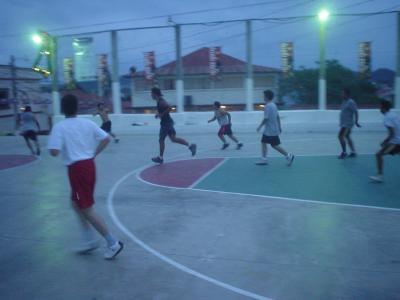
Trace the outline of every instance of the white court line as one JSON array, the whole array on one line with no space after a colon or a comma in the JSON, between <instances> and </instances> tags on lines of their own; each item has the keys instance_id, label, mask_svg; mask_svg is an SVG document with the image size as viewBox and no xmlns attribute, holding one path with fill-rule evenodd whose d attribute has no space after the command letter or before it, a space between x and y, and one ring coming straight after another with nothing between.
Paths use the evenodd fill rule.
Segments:
<instances>
[{"instance_id":1,"label":"white court line","mask_svg":"<svg viewBox=\"0 0 400 300\"><path fill-rule=\"evenodd\" d=\"M219 168L226 162L227 158L222 158L224 159L215 166L205 173L198 179L187 188L191 189L201 182L202 181L213 172L217 170ZM207 159L206 157L205 159Z\"/></svg>"},{"instance_id":2,"label":"white court line","mask_svg":"<svg viewBox=\"0 0 400 300\"><path fill-rule=\"evenodd\" d=\"M142 182L150 185L164 188L175 189L187 189L195 191L199 191L216 193L223 194L230 194L244 196L251 196L260 198L275 199L283 200L288 201L293 201L309 203L324 205L338 206L355 207L360 208L375 209L393 211L400 211L400 208L388 208L384 207L363 205L332 202L328 202L313 200L303 199L297 198L283 197L268 195L262 195L245 193L235 192L217 191L213 190L201 189L192 187L186 188L176 187L161 185L149 182L138 176L135 177ZM318 155L297 155L294 157L311 157L336 156L336 154L322 154ZM258 157L236 157L225 157L224 163L228 159L254 158ZM364 155L374 155L369 153L361 153L363 154L358 154L359 156ZM214 156L209 158L215 158Z\"/></svg>"},{"instance_id":3,"label":"white court line","mask_svg":"<svg viewBox=\"0 0 400 300\"><path fill-rule=\"evenodd\" d=\"M144 249L157 257L161 260L182 271L189 274L231 291L254 299L267 300L273 300L263 296L238 288L205 275L187 267L171 259L152 248L137 237L126 228L119 219L114 210L113 201L114 195L121 183L131 176L135 174L137 179L144 183L154 186L173 189L187 189L185 188L169 187L151 183L144 180L139 176L139 173L153 164L149 164L137 169L125 175L114 184L109 193L107 199L107 204L109 213L113 221L119 229L127 235L132 241L136 243ZM379 207L356 205L338 203L322 202L309 200L259 195L253 195L249 194L215 191L191 188L191 190L196 191L211 192L223 194L232 194L272 199L277 199L291 201L307 202L322 205L326 204L330 205L334 205L378 209L398 211L400 209L383 208ZM330 155L324 155L296 155L299 156L335 156L334 154ZM183 155L178 155L175 157L179 157ZM231 157L234 158L242 158L240 157Z\"/></svg>"},{"instance_id":4,"label":"white court line","mask_svg":"<svg viewBox=\"0 0 400 300\"><path fill-rule=\"evenodd\" d=\"M134 174L144 169L145 168L139 168L127 174L117 181L111 189L108 195L107 200L108 210L111 217L114 223L118 226L120 230L126 234L132 241L136 243L144 249L157 257L161 260L182 271L189 274L223 288L233 292L253 299L262 300L272 300L272 299L244 290L223 282L211 277L207 276L173 260L157 251L145 243L137 237L125 227L119 219L115 212L113 205L113 200L115 192L118 188L121 183Z\"/></svg>"}]
</instances>

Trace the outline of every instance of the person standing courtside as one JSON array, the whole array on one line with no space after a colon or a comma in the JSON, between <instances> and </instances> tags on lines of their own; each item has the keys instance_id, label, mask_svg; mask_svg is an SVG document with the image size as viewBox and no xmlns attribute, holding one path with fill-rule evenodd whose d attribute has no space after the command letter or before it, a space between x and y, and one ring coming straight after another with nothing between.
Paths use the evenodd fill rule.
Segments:
<instances>
[{"instance_id":1,"label":"person standing courtside","mask_svg":"<svg viewBox=\"0 0 400 300\"><path fill-rule=\"evenodd\" d=\"M354 124L358 127L362 127L358 122L359 117L358 115L358 111L356 102L351 98L351 94L349 89L344 88L342 92L342 97L343 101L341 105L340 120L340 130L338 136L339 141L342 149L342 153L337 157L340 159L344 159L347 157L356 157L356 153L354 145L350 135ZM347 154L346 145L346 141L349 146L351 151L349 155Z\"/></svg>"}]
</instances>

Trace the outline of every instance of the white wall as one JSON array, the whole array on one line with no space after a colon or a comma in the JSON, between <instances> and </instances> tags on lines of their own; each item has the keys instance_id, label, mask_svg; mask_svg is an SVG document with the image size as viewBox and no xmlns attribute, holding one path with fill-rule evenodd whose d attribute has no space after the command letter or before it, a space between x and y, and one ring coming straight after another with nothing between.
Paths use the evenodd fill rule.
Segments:
<instances>
[{"instance_id":1,"label":"white wall","mask_svg":"<svg viewBox=\"0 0 400 300\"><path fill-rule=\"evenodd\" d=\"M304 110L302 111L280 111L282 126L284 131L298 132L317 131L338 131L339 110L328 110L324 111L314 110ZM152 114L115 114L109 116L113 123L113 131L118 134L132 134L153 133L158 134L159 124L159 120L154 118ZM216 122L209 124L206 121L213 117L213 112L197 112L175 113L171 114L175 122L176 128L178 132L188 132L195 133L214 132L218 126ZM263 117L263 112L259 111L253 112L231 112L233 126L235 131L240 132L255 131L257 126L261 121ZM360 122L364 130L380 131L385 130L382 123L383 115L377 110L359 110L360 116ZM101 121L99 117L93 117L88 115L83 116L92 119L100 125ZM55 116L55 123L64 117L62 116ZM400 110L393 110L395 111L400 114ZM137 126L131 126L134 122Z\"/></svg>"},{"instance_id":2,"label":"white wall","mask_svg":"<svg viewBox=\"0 0 400 300\"><path fill-rule=\"evenodd\" d=\"M224 104L241 104L245 103L246 95L246 90L242 88L232 88L228 89L199 89L185 90L184 93L185 96L192 96L192 105L210 105L215 101L219 101ZM135 92L133 96L132 105L134 107L139 107L154 106L155 102L151 98L149 91L144 91L140 92ZM170 105L176 105L176 90L163 90L164 97ZM263 102L263 96L262 92L267 88L253 88L254 98L254 103L259 103Z\"/></svg>"}]
</instances>

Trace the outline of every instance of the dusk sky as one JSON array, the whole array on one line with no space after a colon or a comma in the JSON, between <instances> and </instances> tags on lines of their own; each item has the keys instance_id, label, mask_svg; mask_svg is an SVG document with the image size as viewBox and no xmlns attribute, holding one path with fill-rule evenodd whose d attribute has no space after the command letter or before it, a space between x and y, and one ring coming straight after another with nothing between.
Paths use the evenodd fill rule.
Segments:
<instances>
[{"instance_id":1,"label":"dusk sky","mask_svg":"<svg viewBox=\"0 0 400 300\"><path fill-rule=\"evenodd\" d=\"M321 8L326 7L332 14L347 13L361 13L400 10L400 0L340 0L334 1L306 0L271 0L267 1L255 0L202 0L134 1L130 0L98 1L89 0L51 1L38 0L34 1L15 0L2 3L2 16L0 34L0 64L8 64L12 53L16 56L18 66L31 66L37 51L30 38L31 34L37 29L42 29L56 35L132 27L168 25L168 15L177 23L214 21L252 18L301 16L317 14ZM372 41L372 68L395 68L396 34L396 13L376 16L365 17L331 17L328 23L327 44L327 59L336 59L354 70L358 69L358 42ZM280 68L280 42L294 42L295 66L314 66L318 58L318 22L315 18L288 23L259 21L253 23L253 60L254 64ZM131 66L136 66L139 71L143 68L143 51L155 51L157 67L175 59L174 29L146 30L123 32L119 34L119 46L120 74L126 74ZM235 23L231 24L188 26L182 28L182 38L183 56L202 47L221 46L224 53L245 60L245 23ZM109 34L94 34L94 52L98 54L110 52ZM59 45L59 64L64 57L72 56L72 38L62 38ZM208 10L204 12L195 11Z\"/></svg>"}]
</instances>

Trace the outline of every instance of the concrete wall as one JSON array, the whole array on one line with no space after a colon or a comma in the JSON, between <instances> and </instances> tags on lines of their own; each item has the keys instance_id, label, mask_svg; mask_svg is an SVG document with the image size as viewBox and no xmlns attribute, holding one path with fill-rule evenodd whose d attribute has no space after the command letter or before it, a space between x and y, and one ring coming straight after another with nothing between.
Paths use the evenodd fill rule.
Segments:
<instances>
[{"instance_id":1,"label":"concrete wall","mask_svg":"<svg viewBox=\"0 0 400 300\"><path fill-rule=\"evenodd\" d=\"M229 89L201 89L185 90L183 95L192 97L192 105L207 105L211 104L215 101L219 101L224 104L242 104L246 103L246 90L242 88L231 88ZM135 92L133 96L132 105L134 107L140 107L153 106L155 102L151 98L149 91L144 91L140 92ZM164 90L163 93L165 98L169 103L171 105L176 105L176 90ZM254 96L254 103L259 103L263 102L263 97L262 92L267 88L275 89L271 87L266 87L262 88L253 88Z\"/></svg>"},{"instance_id":2,"label":"concrete wall","mask_svg":"<svg viewBox=\"0 0 400 300\"><path fill-rule=\"evenodd\" d=\"M284 131L298 132L321 131L338 131L339 110L327 110L323 111L313 110L305 110L303 111L280 111L282 126ZM159 120L154 118L154 114L122 114L118 115L110 115L113 125L113 131L118 134L132 134L153 133L158 134L159 126ZM213 115L213 111L208 112L200 112L172 113L178 133L215 132L218 127L216 122L209 124L207 122ZM254 131L263 118L263 112L258 111L252 112L231 112L233 126L235 131L241 132ZM360 122L362 126L362 130L382 131L384 128L382 123L383 115L377 110L359 110L360 116ZM81 117L90 118L100 125L101 121L99 117L94 117L87 115ZM55 123L64 117L62 116L55 116ZM400 110L395 111L400 114Z\"/></svg>"}]
</instances>

